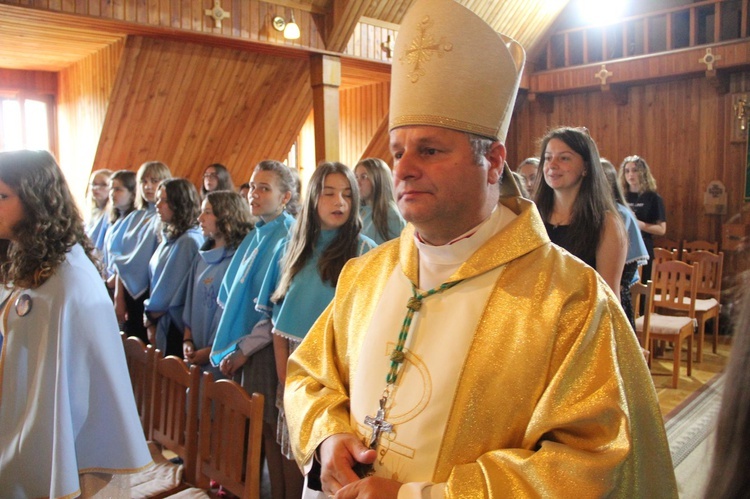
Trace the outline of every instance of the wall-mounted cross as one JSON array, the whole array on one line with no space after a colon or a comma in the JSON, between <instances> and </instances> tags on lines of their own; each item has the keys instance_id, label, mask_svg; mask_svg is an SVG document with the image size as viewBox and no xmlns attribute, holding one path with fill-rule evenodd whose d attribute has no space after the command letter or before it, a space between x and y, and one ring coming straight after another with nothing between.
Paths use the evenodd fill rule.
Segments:
<instances>
[{"instance_id":1,"label":"wall-mounted cross","mask_svg":"<svg viewBox=\"0 0 750 499\"><path fill-rule=\"evenodd\" d=\"M710 72L710 71L714 71L714 63L722 59L721 55L714 55L711 48L706 48L706 52L702 58L698 59L698 62L706 65L706 70Z\"/></svg>"},{"instance_id":2,"label":"wall-mounted cross","mask_svg":"<svg viewBox=\"0 0 750 499\"><path fill-rule=\"evenodd\" d=\"M613 74L613 73L607 70L605 64L602 64L600 69L596 74L595 72L594 77L599 79L602 86L606 86L607 84L607 78L614 75Z\"/></svg>"},{"instance_id":3,"label":"wall-mounted cross","mask_svg":"<svg viewBox=\"0 0 750 499\"><path fill-rule=\"evenodd\" d=\"M205 15L214 18L214 28L222 28L222 20L226 19L230 17L230 13L224 10L221 6L221 0L214 0L214 5L212 9L205 9Z\"/></svg>"}]
</instances>

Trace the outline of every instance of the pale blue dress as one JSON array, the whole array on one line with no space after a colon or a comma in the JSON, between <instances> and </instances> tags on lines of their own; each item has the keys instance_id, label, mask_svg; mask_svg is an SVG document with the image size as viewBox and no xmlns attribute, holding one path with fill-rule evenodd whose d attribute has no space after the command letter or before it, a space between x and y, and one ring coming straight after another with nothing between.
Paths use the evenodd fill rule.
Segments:
<instances>
[{"instance_id":1,"label":"pale blue dress","mask_svg":"<svg viewBox=\"0 0 750 499\"><path fill-rule=\"evenodd\" d=\"M189 327L192 333L192 339L196 350L212 346L223 310L217 303L218 294L223 278L235 252L234 248L221 247L204 250L200 250L194 261L193 266L188 277L188 286L183 317L184 326ZM200 366L204 371L211 372L214 376L214 380L224 378L217 366L212 366L210 362Z\"/></svg>"},{"instance_id":2,"label":"pale blue dress","mask_svg":"<svg viewBox=\"0 0 750 499\"><path fill-rule=\"evenodd\" d=\"M181 333L184 329L183 316L188 286L188 277L194 260L204 241L201 231L196 226L189 229L175 239L169 240L164 235L160 244L149 262L150 286L150 294L143 304L146 312L163 314L158 322L156 330L156 347L166 353L167 343L167 334L172 323Z\"/></svg>"},{"instance_id":3,"label":"pale blue dress","mask_svg":"<svg viewBox=\"0 0 750 499\"><path fill-rule=\"evenodd\" d=\"M372 206L362 206L360 210L363 225L361 233L373 240L379 245L387 241L395 238L399 236L402 230L406 225L405 221L398 210L395 204L390 203L387 217L388 223L388 238L384 239L376 227L372 218Z\"/></svg>"},{"instance_id":4,"label":"pale blue dress","mask_svg":"<svg viewBox=\"0 0 750 499\"><path fill-rule=\"evenodd\" d=\"M148 208L131 212L112 233L109 254L110 261L130 296L137 299L149 289L150 278L149 273L149 262L159 243L158 234L160 219L157 215L154 203L149 203Z\"/></svg>"},{"instance_id":5,"label":"pale blue dress","mask_svg":"<svg viewBox=\"0 0 750 499\"><path fill-rule=\"evenodd\" d=\"M254 308L264 278L273 256L273 251L279 241L286 238L294 223L294 218L285 212L268 223L261 221L257 223L255 229L247 235L236 252L224 276L217 300L224 310L219 325L211 354L211 363L218 366L222 359L236 349L240 340L249 335L257 324L264 319L264 315ZM270 339L259 339L258 349L270 343Z\"/></svg>"},{"instance_id":6,"label":"pale blue dress","mask_svg":"<svg viewBox=\"0 0 750 499\"><path fill-rule=\"evenodd\" d=\"M271 298L278 284L282 271L282 263L289 240L280 241L274 253L273 259L263 283L256 308L272 320L273 332L288 340L288 350L290 355L301 342L314 323L334 298L335 288L330 282L323 282L317 268L318 261L323 252L338 234L339 229L322 231L315 243L312 256L294 277L284 298L280 303L272 303ZM276 432L277 440L281 447L282 454L288 459L293 459L283 405L283 385L279 384L276 393L275 404L278 409L278 419ZM372 239L360 233L357 256L362 255L378 245Z\"/></svg>"}]
</instances>

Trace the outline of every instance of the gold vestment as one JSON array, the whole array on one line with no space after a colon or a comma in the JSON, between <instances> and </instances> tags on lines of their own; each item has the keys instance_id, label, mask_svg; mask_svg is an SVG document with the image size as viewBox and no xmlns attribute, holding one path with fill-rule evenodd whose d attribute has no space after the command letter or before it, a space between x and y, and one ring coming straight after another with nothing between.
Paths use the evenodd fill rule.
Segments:
<instances>
[{"instance_id":1,"label":"gold vestment","mask_svg":"<svg viewBox=\"0 0 750 499\"><path fill-rule=\"evenodd\" d=\"M505 265L489 295L489 300L474 335L451 406L446 430L431 481L446 484L446 497L677 497L671 459L653 384L637 340L612 292L594 270L550 243L535 205L519 198L503 198L500 202L518 216L473 254L449 280L468 279ZM340 276L335 297L289 360L285 397L285 407L294 453L301 466L309 463L322 440L335 433L354 432L349 411L350 380L362 353L360 346L389 276L396 270L416 284L419 265L413 227L409 224L400 237L348 263ZM460 303L445 303L452 307L460 314ZM393 314L405 314L405 306Z\"/></svg>"}]
</instances>

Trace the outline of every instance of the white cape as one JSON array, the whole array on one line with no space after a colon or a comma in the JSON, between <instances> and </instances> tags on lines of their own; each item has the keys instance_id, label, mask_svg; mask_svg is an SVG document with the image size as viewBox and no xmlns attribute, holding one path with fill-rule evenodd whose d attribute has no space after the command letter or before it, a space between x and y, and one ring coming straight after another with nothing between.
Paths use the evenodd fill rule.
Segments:
<instances>
[{"instance_id":1,"label":"white cape","mask_svg":"<svg viewBox=\"0 0 750 499\"><path fill-rule=\"evenodd\" d=\"M0 492L3 497L75 497L80 493L79 474L95 472L112 474L131 473L149 465L151 460L137 413L118 328L112 305L100 276L79 245L75 245L53 276L37 289L17 291L9 300L0 319L0 331L4 336L0 358ZM14 303L19 295L30 298L31 307L26 316Z\"/></svg>"}]
</instances>

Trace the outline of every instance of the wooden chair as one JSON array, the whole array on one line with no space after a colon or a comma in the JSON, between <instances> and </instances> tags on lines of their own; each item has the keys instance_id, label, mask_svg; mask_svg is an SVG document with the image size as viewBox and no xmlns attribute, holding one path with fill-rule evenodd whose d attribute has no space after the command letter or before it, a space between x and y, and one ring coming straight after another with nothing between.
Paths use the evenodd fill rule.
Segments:
<instances>
[{"instance_id":1,"label":"wooden chair","mask_svg":"<svg viewBox=\"0 0 750 499\"><path fill-rule=\"evenodd\" d=\"M151 419L151 407L152 401L151 396L152 386L152 382L155 358L155 349L150 345L145 345L143 341L137 337L133 336L129 337L124 337L124 345L125 355L135 400L138 411L146 439L150 439Z\"/></svg>"},{"instance_id":2,"label":"wooden chair","mask_svg":"<svg viewBox=\"0 0 750 499\"><path fill-rule=\"evenodd\" d=\"M651 315L651 311L654 294L654 287L651 281L645 284L638 282L631 286L630 290L632 303L635 316L635 328L639 343L649 366L651 366L650 346ZM640 310L644 311L641 316Z\"/></svg>"},{"instance_id":3,"label":"wooden chair","mask_svg":"<svg viewBox=\"0 0 750 499\"><path fill-rule=\"evenodd\" d=\"M692 252L701 250L704 251L708 251L714 253L718 253L718 242L711 242L702 240L698 240L692 241L683 240L682 245L682 251L681 258L684 262L684 252Z\"/></svg>"},{"instance_id":4,"label":"wooden chair","mask_svg":"<svg viewBox=\"0 0 750 499\"><path fill-rule=\"evenodd\" d=\"M155 353L156 358L152 381L151 426L149 446L155 466L143 472L131 477L131 497L143 497L156 498L165 497L186 488L196 481L198 430L198 400L200 385L200 369L196 366L187 367L183 359L173 356L162 358L157 349ZM182 460L182 466L169 461L163 454L164 450L169 450Z\"/></svg>"},{"instance_id":5,"label":"wooden chair","mask_svg":"<svg viewBox=\"0 0 750 499\"><path fill-rule=\"evenodd\" d=\"M679 255L677 250L672 250L664 248L658 247L654 247L654 258L653 265L655 265L662 262L669 261L679 260L678 255Z\"/></svg>"},{"instance_id":6,"label":"wooden chair","mask_svg":"<svg viewBox=\"0 0 750 499\"><path fill-rule=\"evenodd\" d=\"M212 373L203 373L200 431L198 487L208 490L211 478L242 499L257 499L260 495L260 459L264 397L256 392L251 396L238 384L231 380L222 380L214 381Z\"/></svg>"},{"instance_id":7,"label":"wooden chair","mask_svg":"<svg viewBox=\"0 0 750 499\"><path fill-rule=\"evenodd\" d=\"M713 336L712 349L713 353L717 353L719 330L719 321L721 306L720 302L721 296L721 286L723 270L723 251L716 254L702 250L683 253L683 261L689 264L698 264L699 271L697 296L695 300L696 304L696 313L699 326L699 334L696 360L701 363L703 356L703 347L706 321L713 318Z\"/></svg>"},{"instance_id":8,"label":"wooden chair","mask_svg":"<svg viewBox=\"0 0 750 499\"><path fill-rule=\"evenodd\" d=\"M654 246L676 252L678 258L682 250L680 241L678 241L663 237L659 237L654 239Z\"/></svg>"},{"instance_id":9,"label":"wooden chair","mask_svg":"<svg viewBox=\"0 0 750 499\"><path fill-rule=\"evenodd\" d=\"M692 375L692 346L696 320L695 307L695 300L691 299L697 294L698 274L698 266L678 261L661 262L654 266L653 279L654 295L650 318L651 351L654 352L654 341L660 340L670 342L674 344L672 387L677 389L679 378L679 368L683 342L687 339L687 376Z\"/></svg>"}]
</instances>

